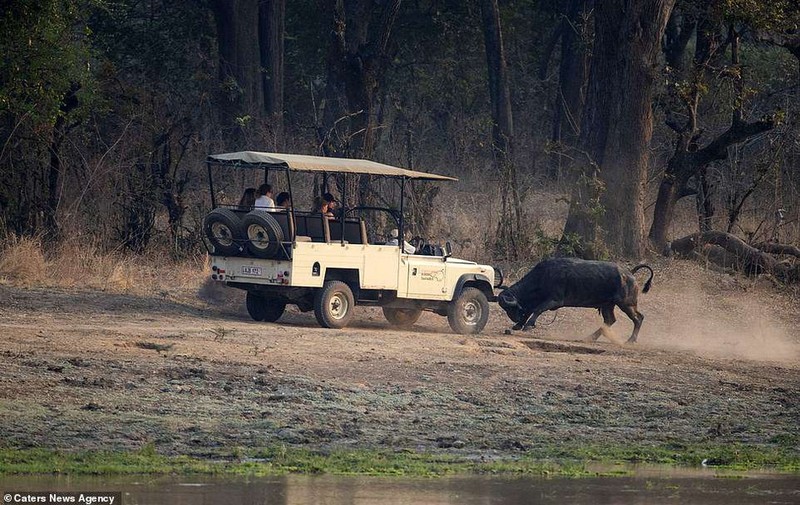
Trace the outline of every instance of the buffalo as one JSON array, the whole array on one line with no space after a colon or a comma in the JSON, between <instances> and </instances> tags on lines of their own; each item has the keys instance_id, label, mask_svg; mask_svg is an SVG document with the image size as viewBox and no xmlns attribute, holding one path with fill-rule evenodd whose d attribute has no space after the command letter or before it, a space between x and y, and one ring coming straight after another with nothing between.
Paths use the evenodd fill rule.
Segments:
<instances>
[{"instance_id":1,"label":"buffalo","mask_svg":"<svg viewBox=\"0 0 800 505\"><path fill-rule=\"evenodd\" d=\"M518 282L501 292L498 297L499 304L515 324L514 330L534 328L536 320L543 312L564 307L579 307L596 308L602 314L605 325L610 326L615 323L614 307L618 306L635 324L628 343L636 342L644 317L637 309L639 286L633 275L641 269L649 269L650 275L641 291L646 294L650 289L654 275L652 268L645 264L640 264L628 271L613 262L591 261L572 258L556 258L540 262ZM588 338L596 340L602 332L602 327Z\"/></svg>"}]
</instances>

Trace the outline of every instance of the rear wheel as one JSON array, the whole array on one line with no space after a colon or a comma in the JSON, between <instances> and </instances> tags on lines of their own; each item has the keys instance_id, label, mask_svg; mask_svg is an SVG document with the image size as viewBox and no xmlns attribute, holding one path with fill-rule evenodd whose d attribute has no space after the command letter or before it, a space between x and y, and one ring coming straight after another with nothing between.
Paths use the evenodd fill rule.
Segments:
<instances>
[{"instance_id":1,"label":"rear wheel","mask_svg":"<svg viewBox=\"0 0 800 505\"><path fill-rule=\"evenodd\" d=\"M489 306L488 301L485 295L480 289L472 287L467 287L461 292L459 296L448 305L448 321L451 328L454 332L461 334L477 334L481 332L487 324L489 315Z\"/></svg>"},{"instance_id":2,"label":"rear wheel","mask_svg":"<svg viewBox=\"0 0 800 505\"><path fill-rule=\"evenodd\" d=\"M286 305L285 301L275 298L265 297L253 292L247 292L246 305L248 313L252 319L258 321L275 322L283 315Z\"/></svg>"},{"instance_id":3,"label":"rear wheel","mask_svg":"<svg viewBox=\"0 0 800 505\"><path fill-rule=\"evenodd\" d=\"M348 285L341 281L326 281L323 286L316 294L314 302L314 310L316 318L320 326L327 328L343 328L349 323L353 316L355 304L355 300L352 291Z\"/></svg>"},{"instance_id":4,"label":"rear wheel","mask_svg":"<svg viewBox=\"0 0 800 505\"><path fill-rule=\"evenodd\" d=\"M404 308L397 308L383 307L383 313L388 322L397 327L402 328L408 328L414 325L420 317L422 312L422 309Z\"/></svg>"}]
</instances>

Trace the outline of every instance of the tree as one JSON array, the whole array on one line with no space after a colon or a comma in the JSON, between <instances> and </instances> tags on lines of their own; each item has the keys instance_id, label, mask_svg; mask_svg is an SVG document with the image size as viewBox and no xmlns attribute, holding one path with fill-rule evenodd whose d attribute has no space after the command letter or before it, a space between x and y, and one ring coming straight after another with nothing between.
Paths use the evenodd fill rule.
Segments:
<instances>
[{"instance_id":1,"label":"tree","mask_svg":"<svg viewBox=\"0 0 800 505\"><path fill-rule=\"evenodd\" d=\"M9 1L0 12L0 91L0 177L5 182L0 189L0 217L17 233L47 232L52 238L60 234L56 214L61 202L65 168L62 158L62 150L67 134L81 122L91 100L92 76L88 69L90 54L89 43L84 36L90 1Z\"/></svg>"},{"instance_id":2,"label":"tree","mask_svg":"<svg viewBox=\"0 0 800 505\"><path fill-rule=\"evenodd\" d=\"M648 151L653 128L651 105L656 68L663 32L675 0L605 0L598 3L595 10L595 35L586 105L582 121L580 144L585 160L582 164L582 177L573 194L565 230L565 238L577 236L580 242L580 253L591 256L599 254L598 248L601 240L615 253L635 257L641 256L645 251L644 195L649 155Z\"/></svg>"},{"instance_id":3,"label":"tree","mask_svg":"<svg viewBox=\"0 0 800 505\"><path fill-rule=\"evenodd\" d=\"M494 171L500 176L501 215L499 223L497 241L504 247L505 257L517 257L516 242L521 225L520 219L521 205L517 190L516 171L513 160L513 147L514 129L508 71L505 56L499 9L497 0L481 0L480 4L484 33L492 116L492 162Z\"/></svg>"},{"instance_id":4,"label":"tree","mask_svg":"<svg viewBox=\"0 0 800 505\"><path fill-rule=\"evenodd\" d=\"M698 8L696 0L677 0L674 8L666 26L663 47L664 54L667 66L679 73L684 72L686 61L686 54L689 43L694 35L697 24L697 12Z\"/></svg>"},{"instance_id":5,"label":"tree","mask_svg":"<svg viewBox=\"0 0 800 505\"><path fill-rule=\"evenodd\" d=\"M657 250L663 250L668 242L667 231L672 221L677 201L686 196L697 195L700 232L710 232L713 209L706 167L714 162L727 160L730 148L777 126L776 117L768 117L748 122L744 116L744 105L747 93L744 88L744 78L740 58L741 29L737 25L775 29L773 19L786 19L786 6L778 2L771 7L776 10L765 13L758 4L739 5L734 1L729 5L712 0L704 0L694 4L696 20L696 48L689 74L675 73L672 86L679 104L667 113L667 124L675 133L675 149L667 164L659 188L648 238ZM701 138L706 132L700 122L700 106L715 80L732 82L733 92L729 126L701 148ZM730 64L725 66L722 60L726 47L730 47ZM723 34L722 23L727 21L727 33ZM694 187L689 186L694 179Z\"/></svg>"},{"instance_id":6,"label":"tree","mask_svg":"<svg viewBox=\"0 0 800 505\"><path fill-rule=\"evenodd\" d=\"M326 98L322 124L316 128L324 156L363 158L372 158L378 131L377 111L381 85L389 62L389 44L392 30L400 8L401 0L384 0L378 3L367 0L337 0L329 2L320 0L331 24L331 28L327 56L327 77ZM355 177L349 177L346 191L348 202L352 207L357 201L367 205L369 198L369 176L361 176L360 181Z\"/></svg>"},{"instance_id":7,"label":"tree","mask_svg":"<svg viewBox=\"0 0 800 505\"><path fill-rule=\"evenodd\" d=\"M577 145L580 133L581 114L585 103L585 92L588 76L591 39L591 14L594 0L571 0L567 5L565 12L561 13L561 20L553 32L545 50L545 55L542 60L539 72L541 80L546 77L550 56L560 40L560 57L558 83L555 100L551 140L556 150L548 174L551 179L560 179L569 165L563 162Z\"/></svg>"},{"instance_id":8,"label":"tree","mask_svg":"<svg viewBox=\"0 0 800 505\"><path fill-rule=\"evenodd\" d=\"M329 42L327 64L327 86L323 138L323 149L326 155L339 155L360 158L370 158L374 150L377 131L376 111L381 82L389 62L389 43L393 26L399 11L401 0L385 0L378 2L367 0L336 0L331 2L323 1L331 22L331 38ZM343 133L334 132L340 128L346 128ZM345 124L340 124L341 119L346 119Z\"/></svg>"},{"instance_id":9,"label":"tree","mask_svg":"<svg viewBox=\"0 0 800 505\"><path fill-rule=\"evenodd\" d=\"M261 116L264 110L264 86L261 74L261 52L259 42L259 0L212 0L211 5L216 23L219 57L219 77L225 95L222 106L223 112L223 122L231 124L236 121L241 125L256 117Z\"/></svg>"},{"instance_id":10,"label":"tree","mask_svg":"<svg viewBox=\"0 0 800 505\"><path fill-rule=\"evenodd\" d=\"M282 150L284 131L284 43L285 21L285 0L263 0L259 6L259 37L261 65L263 69L262 73L263 91L265 99L266 113L275 136L275 143L278 150Z\"/></svg>"},{"instance_id":11,"label":"tree","mask_svg":"<svg viewBox=\"0 0 800 505\"><path fill-rule=\"evenodd\" d=\"M85 205L101 205L85 213L108 215L117 239L129 250L142 253L157 236L160 213L165 212L168 242L177 253L195 242L190 233L186 233L184 216L192 199L184 196L198 178L190 153L200 137L198 132L213 124L212 100L207 100L219 87L215 75L217 68L207 55L213 55L216 38L208 12L198 8L197 0L155 0L148 2L127 0L99 9L93 14L91 27L98 52L97 68L105 69L101 75L100 88L107 108L91 117L103 149L98 156L87 152L86 157L99 156L107 174L100 181L94 174L98 168L87 168L84 173L78 172L82 187L71 189L77 194L67 211L72 215L80 215Z\"/></svg>"}]
</instances>

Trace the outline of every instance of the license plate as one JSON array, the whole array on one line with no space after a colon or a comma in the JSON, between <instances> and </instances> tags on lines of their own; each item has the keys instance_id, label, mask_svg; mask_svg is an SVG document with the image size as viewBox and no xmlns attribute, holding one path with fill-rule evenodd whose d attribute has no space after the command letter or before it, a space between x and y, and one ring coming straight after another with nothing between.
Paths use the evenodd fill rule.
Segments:
<instances>
[{"instance_id":1,"label":"license plate","mask_svg":"<svg viewBox=\"0 0 800 505\"><path fill-rule=\"evenodd\" d=\"M242 275L251 276L262 276L262 267L254 266L242 266Z\"/></svg>"}]
</instances>

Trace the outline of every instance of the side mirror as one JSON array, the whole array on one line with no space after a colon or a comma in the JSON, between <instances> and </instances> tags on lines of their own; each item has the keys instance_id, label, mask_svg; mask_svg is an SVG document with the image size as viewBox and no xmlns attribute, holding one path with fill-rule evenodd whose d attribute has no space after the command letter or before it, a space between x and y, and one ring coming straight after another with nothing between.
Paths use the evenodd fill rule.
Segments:
<instances>
[{"instance_id":1,"label":"side mirror","mask_svg":"<svg viewBox=\"0 0 800 505\"><path fill-rule=\"evenodd\" d=\"M452 256L452 246L450 241L446 241L444 245L444 259L448 258L448 257Z\"/></svg>"}]
</instances>

